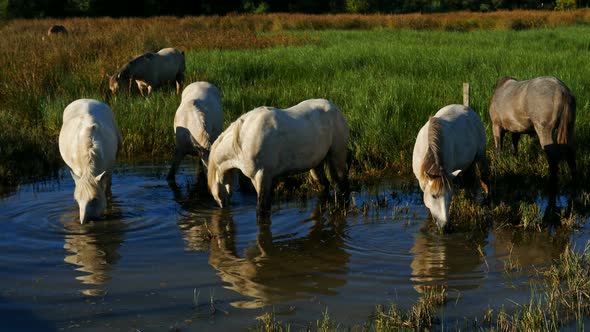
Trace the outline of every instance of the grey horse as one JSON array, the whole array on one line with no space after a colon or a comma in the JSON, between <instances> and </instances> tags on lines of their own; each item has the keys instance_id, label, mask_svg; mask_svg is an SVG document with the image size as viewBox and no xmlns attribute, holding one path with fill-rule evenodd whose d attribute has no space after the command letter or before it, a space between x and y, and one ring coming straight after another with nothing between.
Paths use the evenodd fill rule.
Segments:
<instances>
[{"instance_id":1,"label":"grey horse","mask_svg":"<svg viewBox=\"0 0 590 332\"><path fill-rule=\"evenodd\" d=\"M554 206L557 190L557 177L559 161L566 159L573 180L576 176L576 170L575 149L573 141L576 107L576 101L575 97L568 87L560 80L554 77L540 77L529 80L518 81L511 77L504 77L498 81L489 109L496 151L502 149L502 140L506 131L512 132L512 141L515 153L518 153L518 143L521 135L536 133L549 163L549 185L550 203ZM556 140L553 138L556 131Z\"/></svg>"}]
</instances>

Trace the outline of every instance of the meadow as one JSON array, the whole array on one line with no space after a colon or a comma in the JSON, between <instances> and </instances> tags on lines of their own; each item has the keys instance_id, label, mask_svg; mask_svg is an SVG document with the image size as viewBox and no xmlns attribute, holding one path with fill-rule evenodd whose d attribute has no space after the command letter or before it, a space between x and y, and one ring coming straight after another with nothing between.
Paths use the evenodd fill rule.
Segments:
<instances>
[{"instance_id":1,"label":"meadow","mask_svg":"<svg viewBox=\"0 0 590 332\"><path fill-rule=\"evenodd\" d=\"M455 218L487 222L478 225L521 223L518 228L538 230L542 213L532 198L547 174L547 164L536 139L523 139L521 146L523 153L515 157L509 151L493 154L488 106L497 81L504 75L524 79L547 75L559 77L577 97L576 141L581 205L574 211L562 211L559 217L568 227L567 232L582 226L589 201L588 188L589 148L584 144L590 137L589 97L590 75L586 60L590 45L590 10L567 12L519 12L388 15L232 15L224 17L163 17L143 19L79 18L60 20L13 20L0 28L3 39L0 49L0 183L15 184L54 175L63 165L57 145L63 109L72 101L81 98L93 98L107 102L114 112L123 137L122 162L151 161L164 164L171 158L174 145L173 118L180 99L171 89L160 90L145 98L137 94L110 94L106 78L135 55L171 46L185 51L187 65L186 82L209 81L221 88L226 126L241 114L261 105L288 107L309 98L328 98L341 108L351 127L351 176L360 181L375 181L384 175L411 176L411 160L415 135L428 118L444 105L462 102L462 83L471 84L471 105L486 126L493 187L497 196L492 208L481 207L460 198L454 205ZM588 250L579 255L567 248L561 262L542 271L547 280L540 303L534 298L512 317L502 310L481 318L494 330L517 330L532 326L542 329L558 327L569 318L578 323L588 316L588 308L578 299L588 299L588 277L574 272L588 269ZM407 313L395 308L378 307L371 323L378 330L429 327L436 312L435 307L445 302L443 289L435 289ZM64 24L71 31L68 37L46 37L46 29L53 23ZM271 315L263 317L261 329L273 330L289 329ZM316 325L318 329L337 330L338 326L327 317ZM542 303L550 303L552 311L542 311ZM568 180L567 172L562 172L560 181Z\"/></svg>"},{"instance_id":2,"label":"meadow","mask_svg":"<svg viewBox=\"0 0 590 332\"><path fill-rule=\"evenodd\" d=\"M56 145L63 110L71 101L81 98L93 98L107 102L115 113L124 138L122 160L152 159L167 160L173 148L172 120L180 98L169 90L158 91L146 99L138 95L110 95L106 78L135 55L173 45L187 53L187 82L206 80L218 85L222 91L226 125L241 114L261 105L288 107L304 99L323 97L335 102L346 115L352 130L351 149L355 174L365 175L384 170L389 173L408 174L414 137L421 125L443 105L462 102L462 82L469 82L472 88L471 104L487 126L491 142L487 109L496 81L506 75L522 79L545 75L558 76L573 90L578 100L576 135L581 142L588 136L587 105L588 86L584 54L590 46L585 23L590 21L590 11L581 10L572 12L505 12L485 14L462 13L429 15L283 15L131 19L83 18L66 19L62 22L72 31L67 38L47 38L44 31L57 20L14 20L1 27L5 42L0 49L0 124L0 179L6 184L49 175L62 165ZM586 170L584 145L579 145L580 170ZM533 168L544 172L544 164L532 163Z\"/></svg>"}]
</instances>

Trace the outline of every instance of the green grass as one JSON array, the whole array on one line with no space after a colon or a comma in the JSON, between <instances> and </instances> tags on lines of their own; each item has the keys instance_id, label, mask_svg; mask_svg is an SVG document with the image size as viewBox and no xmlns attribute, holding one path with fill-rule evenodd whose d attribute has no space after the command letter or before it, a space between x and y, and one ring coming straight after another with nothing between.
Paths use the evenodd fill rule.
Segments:
<instances>
[{"instance_id":1,"label":"green grass","mask_svg":"<svg viewBox=\"0 0 590 332\"><path fill-rule=\"evenodd\" d=\"M390 172L408 175L411 171L411 158L415 135L428 118L444 105L462 102L462 82L469 82L472 88L471 105L479 113L487 128L490 150L492 146L491 133L487 108L497 80L505 74L524 79L545 75L559 76L576 94L578 99L578 116L576 126L577 141L584 141L589 135L587 94L587 77L582 52L590 47L590 38L584 37L590 29L581 27L520 32L508 31L480 31L468 33L434 32L420 32L408 30L348 31L322 31L314 34L318 42L306 46L272 48L261 50L197 50L188 52L188 81L205 80L218 84L222 91L226 125L241 114L261 105L288 107L308 98L328 98L338 105L348 120L351 128L351 148L354 158L355 168L359 173L385 168ZM504 159L514 168L537 175L546 173L546 164L536 140L522 142L525 160L533 160L524 171L511 155ZM578 159L582 162L579 168L584 174L588 160L584 158L585 148L579 143ZM112 107L124 113L133 112L132 103L121 104L117 102ZM173 103L169 108L158 110L166 113L171 124L175 108ZM172 135L163 141L169 144L161 150L172 149ZM535 154L527 153L532 148Z\"/></svg>"},{"instance_id":2,"label":"green grass","mask_svg":"<svg viewBox=\"0 0 590 332\"><path fill-rule=\"evenodd\" d=\"M522 79L545 75L558 76L576 93L578 104L576 127L579 168L582 179L588 179L588 150L583 143L590 135L588 103L590 77L584 54L590 49L590 27L578 26L524 31L494 31L452 32L379 29L366 31L333 30L291 33L306 36L308 44L300 46L282 46L260 49L187 49L187 83L200 80L212 81L221 89L226 126L241 114L261 105L288 107L308 98L328 98L341 108L351 127L351 148L355 173L362 174L384 169L387 173L411 174L411 157L415 136L428 117L447 104L462 102L462 82L471 83L471 105L480 115L487 129L490 151L492 145L488 106L496 81L506 74ZM120 159L147 159L167 160L172 153L174 142L172 122L180 98L170 90L157 91L147 98L136 95L120 95L111 98L102 79L102 74L114 70L118 65L108 63L104 56L88 50L80 50L81 55L65 55L72 50L65 40L50 45L52 58L65 57L71 61L53 60L53 65L45 69L42 83L31 84L31 90L22 89L20 85L10 86L0 96L7 99L0 108L2 150L0 154L0 173L5 181L10 178L18 178L23 156L31 155L29 159L42 161L45 169L61 164L56 143L64 107L77 98L94 98L105 101L112 107L123 136L123 152ZM545 174L547 168L543 157L539 157L538 141L522 141L523 156L517 158L504 154L497 158L490 154L495 176L513 171L535 175ZM39 53L34 58L41 62L46 55ZM88 44L80 41L78 48Z\"/></svg>"}]
</instances>

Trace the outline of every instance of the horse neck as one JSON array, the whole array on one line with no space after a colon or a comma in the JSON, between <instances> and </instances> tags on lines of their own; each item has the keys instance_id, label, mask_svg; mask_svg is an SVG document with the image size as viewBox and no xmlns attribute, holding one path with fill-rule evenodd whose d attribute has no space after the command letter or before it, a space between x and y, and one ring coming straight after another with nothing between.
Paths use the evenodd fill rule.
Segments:
<instances>
[{"instance_id":1,"label":"horse neck","mask_svg":"<svg viewBox=\"0 0 590 332\"><path fill-rule=\"evenodd\" d=\"M233 146L233 135L224 135L219 137L217 141L214 144L210 151L208 159L208 182L210 187L213 185L217 178L222 179L227 171L236 167L237 158Z\"/></svg>"}]
</instances>

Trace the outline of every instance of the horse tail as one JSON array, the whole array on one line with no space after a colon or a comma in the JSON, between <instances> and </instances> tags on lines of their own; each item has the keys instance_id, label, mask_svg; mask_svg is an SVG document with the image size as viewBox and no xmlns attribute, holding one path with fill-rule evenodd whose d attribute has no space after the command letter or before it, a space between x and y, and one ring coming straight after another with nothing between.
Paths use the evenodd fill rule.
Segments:
<instances>
[{"instance_id":1,"label":"horse tail","mask_svg":"<svg viewBox=\"0 0 590 332\"><path fill-rule=\"evenodd\" d=\"M566 93L563 93L564 97L561 114L560 113L559 124L557 130L557 143L560 144L569 145L573 144L573 137L575 120L576 106L576 101L575 97L571 92L566 90Z\"/></svg>"}]
</instances>

